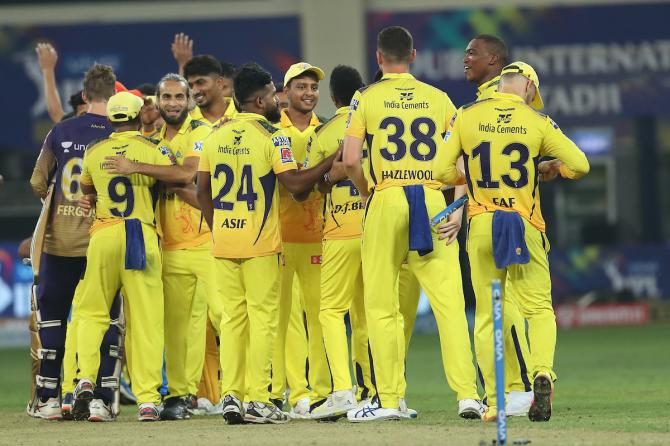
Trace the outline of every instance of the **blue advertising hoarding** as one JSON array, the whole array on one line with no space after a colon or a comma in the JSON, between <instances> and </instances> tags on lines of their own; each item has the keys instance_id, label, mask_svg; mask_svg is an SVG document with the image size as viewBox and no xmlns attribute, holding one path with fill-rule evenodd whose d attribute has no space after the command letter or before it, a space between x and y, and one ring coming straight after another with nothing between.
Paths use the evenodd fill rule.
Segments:
<instances>
[{"instance_id":1,"label":"blue advertising hoarding","mask_svg":"<svg viewBox=\"0 0 670 446\"><path fill-rule=\"evenodd\" d=\"M299 61L301 54L298 16L188 22L162 22L115 24L86 24L47 26L0 26L0 73L3 87L0 91L0 101L7 105L0 110L0 121L13 131L4 131L0 149L38 149L44 136L52 124L47 116L40 69L34 49L38 42L49 41L55 46L59 54L56 77L64 108L68 111L67 99L72 94L80 90L84 72L95 62L110 64L114 69L118 78L128 89L147 82L154 83L166 73L177 71L177 65L171 53L170 47L176 33L184 32L194 39L194 54L211 54L223 61L238 64L254 60L271 72L275 80L281 81L284 72L291 64Z\"/></svg>"},{"instance_id":2,"label":"blue advertising hoarding","mask_svg":"<svg viewBox=\"0 0 670 446\"><path fill-rule=\"evenodd\" d=\"M505 40L511 52L510 61L522 60L533 65L539 74L542 94L548 113L563 123L605 122L615 116L631 116L670 113L670 35L667 31L667 19L670 15L670 4L651 4L547 7L505 7L413 12L373 12L367 16L370 72L374 73L377 68L374 56L377 33L388 25L404 25L413 35L418 56L411 70L417 77L446 91L458 107L474 100L476 87L465 80L462 61L466 45L476 35L482 33L497 35Z\"/></svg>"}]
</instances>

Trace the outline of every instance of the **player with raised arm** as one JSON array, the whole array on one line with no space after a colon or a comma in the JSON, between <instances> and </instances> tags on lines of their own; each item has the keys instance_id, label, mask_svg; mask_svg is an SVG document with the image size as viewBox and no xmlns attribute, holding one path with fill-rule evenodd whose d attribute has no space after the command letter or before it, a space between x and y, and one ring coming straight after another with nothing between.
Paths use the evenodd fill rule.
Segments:
<instances>
[{"instance_id":1,"label":"player with raised arm","mask_svg":"<svg viewBox=\"0 0 670 446\"><path fill-rule=\"evenodd\" d=\"M505 355L506 385L507 398L506 415L511 416L526 416L533 398L529 373L532 369L531 358L525 330L525 322L518 308L514 294L526 292L521 288L522 284L510 281L506 283L505 303L503 307L505 328L505 349L510 354ZM463 60L466 79L477 85L477 100L483 100L489 98L498 88L502 68L507 64L508 52L506 44L498 37L486 34L482 34L473 38L467 46ZM442 224L438 231L443 239L448 237L449 223Z\"/></svg>"},{"instance_id":2,"label":"player with raised arm","mask_svg":"<svg viewBox=\"0 0 670 446\"><path fill-rule=\"evenodd\" d=\"M321 168L298 171L292 154L288 136L269 122L277 119L279 113L274 85L269 73L254 63L242 65L235 77L235 95L241 111L234 120L225 123L213 132L204 144L198 171L198 198L204 217L213 232L213 249L219 296L223 300L225 314L221 326L221 353L223 416L229 424L249 423L286 423L289 417L270 401L271 366L278 321L281 240L279 226L278 181L291 193L299 194L311 189L331 166L332 158L323 163ZM246 394L250 402L243 409L242 400Z\"/></svg>"},{"instance_id":3,"label":"player with raised arm","mask_svg":"<svg viewBox=\"0 0 670 446\"><path fill-rule=\"evenodd\" d=\"M399 311L396 283L401 266L405 260L429 298L438 326L444 367L449 384L456 392L461 416L480 419L482 410L477 391L464 304L457 243L445 244L438 241L429 224L429 215L435 215L445 207L445 200L440 189L442 183L435 176L435 159L438 143L447 129L455 108L446 94L415 79L409 72L409 66L416 54L410 33L402 27L392 26L380 31L377 41L377 60L384 74L381 80L357 92L352 100L344 144L343 159L347 174L361 192L363 201L367 203L362 242L363 277L365 284L365 305L378 397L360 409L348 412L349 421L357 422L400 418L400 402L405 392L405 341L402 316ZM368 199L366 181L360 161L364 140L369 146L369 166L366 172L372 191Z\"/></svg>"},{"instance_id":4,"label":"player with raised arm","mask_svg":"<svg viewBox=\"0 0 670 446\"><path fill-rule=\"evenodd\" d=\"M577 179L589 172L589 164L583 152L565 136L550 118L536 111L543 107L538 78L532 67L522 62L515 62L502 69L499 89L487 99L475 102L460 108L455 116L452 129L440 151L438 162L446 169L439 177L452 184L468 183L470 229L468 237L468 251L471 265L472 281L477 301L475 324L475 344L478 363L484 378L487 395L496 396L493 344L491 289L493 279L500 280L506 292L506 282L521 286L524 292L514 295L523 316L528 322L528 336L530 343L534 399L527 416L533 421L546 421L550 419L553 382L556 378L553 366L556 337L556 323L551 301L551 283L547 258L549 247L541 211L538 184L541 175L551 179L558 174L565 178ZM486 418L493 421L497 415L496 398L490 398ZM466 158L465 174L455 166L456 159L462 155ZM539 162L545 156L558 158L553 160Z\"/></svg>"},{"instance_id":5,"label":"player with raised arm","mask_svg":"<svg viewBox=\"0 0 670 446\"><path fill-rule=\"evenodd\" d=\"M97 375L102 337L109 322L109 308L117 291L123 286L128 321L132 331L125 342L130 343L131 377L139 408L138 420L143 421L159 421L158 405L161 399L158 389L162 383L163 345L163 285L161 279L161 258L155 226L154 202L151 188L157 181L153 178L139 174L124 175L112 173L109 168L110 157L121 156L147 164L172 165L168 149L158 150L155 143L141 136L139 129L141 124L139 115L143 103L142 99L127 92L121 92L111 97L107 105L108 118L115 130L110 136L89 146L85 153L81 179L82 191L86 194L96 195L95 220L91 229L91 239L87 252L86 270L80 286L82 290L78 307L77 348L80 380L75 390L74 416L80 419L87 416L95 388L92 380Z\"/></svg>"},{"instance_id":6,"label":"player with raised arm","mask_svg":"<svg viewBox=\"0 0 670 446\"><path fill-rule=\"evenodd\" d=\"M309 418L311 410L326 399L331 387L329 379L328 367L319 319L322 221L321 194L315 191L302 202L297 202L286 189L280 186L280 212L283 252L279 327L273 361L273 376L272 397L277 401L282 400L287 383L290 390L289 403L293 418ZM308 143L316 127L321 123L314 111L319 99L319 82L325 77L322 70L305 62L299 62L289 67L284 77L284 88L289 104L288 108L282 110L278 125L289 136L294 158L299 167L303 167L307 155ZM305 351L308 359L308 374L305 368Z\"/></svg>"}]
</instances>

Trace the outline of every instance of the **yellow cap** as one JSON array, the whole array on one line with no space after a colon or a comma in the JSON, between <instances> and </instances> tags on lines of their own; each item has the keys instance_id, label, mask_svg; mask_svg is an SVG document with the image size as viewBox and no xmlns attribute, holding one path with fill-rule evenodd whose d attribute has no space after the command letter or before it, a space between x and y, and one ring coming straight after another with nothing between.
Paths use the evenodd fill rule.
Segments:
<instances>
[{"instance_id":1,"label":"yellow cap","mask_svg":"<svg viewBox=\"0 0 670 446\"><path fill-rule=\"evenodd\" d=\"M517 61L505 66L502 70L501 75L512 73L520 74L533 82L536 88L536 94L530 105L537 110L544 108L544 104L540 94L539 83L539 78L532 66L521 61Z\"/></svg>"},{"instance_id":2,"label":"yellow cap","mask_svg":"<svg viewBox=\"0 0 670 446\"><path fill-rule=\"evenodd\" d=\"M290 66L286 73L284 77L284 86L288 85L288 84L292 79L301 75L306 72L313 72L317 77L319 81L323 80L325 77L323 70L317 67L305 62L300 62Z\"/></svg>"},{"instance_id":3,"label":"yellow cap","mask_svg":"<svg viewBox=\"0 0 670 446\"><path fill-rule=\"evenodd\" d=\"M108 100L107 109L108 120L112 122L124 122L129 121L138 116L144 103L143 99L128 92L123 91L114 95Z\"/></svg>"}]
</instances>

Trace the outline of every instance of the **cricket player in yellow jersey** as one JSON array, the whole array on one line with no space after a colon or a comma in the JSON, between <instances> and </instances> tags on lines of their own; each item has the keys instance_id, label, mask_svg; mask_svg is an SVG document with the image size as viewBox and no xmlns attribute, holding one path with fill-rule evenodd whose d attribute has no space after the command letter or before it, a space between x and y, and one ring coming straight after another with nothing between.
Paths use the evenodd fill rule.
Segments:
<instances>
[{"instance_id":1,"label":"cricket player in yellow jersey","mask_svg":"<svg viewBox=\"0 0 670 446\"><path fill-rule=\"evenodd\" d=\"M214 298L212 278L213 262L209 252L211 248L211 232L201 217L193 183L196 173L203 142L212 130L201 121L193 120L188 114L188 104L190 97L187 81L180 75L172 73L163 77L158 84L158 107L165 124L158 133L160 150L167 150L177 166L148 165L131 161L123 157L115 157L110 163L110 170L115 173L127 174L140 173L177 186L161 189L157 212L158 229L161 239L165 304L165 323L168 328L165 332L165 356L169 398L165 400L161 418L165 420L176 420L189 418L187 410L192 408L186 396L195 393L199 384L205 355L205 339L208 305L216 326L220 324L222 308L220 302Z\"/></svg>"},{"instance_id":2,"label":"cricket player in yellow jersey","mask_svg":"<svg viewBox=\"0 0 670 446\"><path fill-rule=\"evenodd\" d=\"M196 106L189 114L193 119L205 122L213 128L234 117L237 112L232 99L234 66L228 63L222 63L212 56L208 55L198 55L192 58L192 40L183 34L175 36L175 42L173 46L173 53L183 69L184 76L189 83ZM210 314L206 332L207 345L200 385L198 390L199 402L191 398L191 407L202 412L219 405L220 372L219 368L218 345L219 318ZM207 309L197 305L193 312L195 318ZM185 56L180 61L175 50L180 50ZM189 355L189 364L194 364L198 360ZM195 393L192 388L190 393ZM196 335L192 333L191 338ZM192 371L196 368L190 367Z\"/></svg>"},{"instance_id":3,"label":"cricket player in yellow jersey","mask_svg":"<svg viewBox=\"0 0 670 446\"><path fill-rule=\"evenodd\" d=\"M215 265L219 296L223 300L224 314L221 325L221 353L223 416L229 424L249 423L286 423L289 417L270 401L271 365L278 320L281 240L280 236L277 180L290 192L298 194L309 190L330 167L331 162L324 162L321 168L298 172L286 134L269 123L279 115L274 85L269 73L254 63L241 66L234 80L236 100L242 111L235 119L225 123L213 132L204 144L199 166L198 181L198 200L207 223L213 230ZM250 402L243 409L241 401L246 393Z\"/></svg>"},{"instance_id":4,"label":"cricket player in yellow jersey","mask_svg":"<svg viewBox=\"0 0 670 446\"><path fill-rule=\"evenodd\" d=\"M468 245L472 274L472 281L477 300L475 327L475 348L488 395L496 395L493 344L491 286L492 280L500 279L506 292L506 280L525 291L514 296L524 317L527 321L531 355L534 399L528 414L530 421L548 421L551 415L551 402L555 375L553 365L556 336L556 323L551 301L551 286L547 256L549 244L545 234L545 224L541 211L538 184L540 177L550 179L559 174L564 178L577 179L589 172L589 163L583 152L565 136L551 119L535 110L543 107L538 78L532 67L522 62L515 62L503 68L498 92L492 94L490 98L459 108L438 160L445 166L444 180L453 183L468 181L470 227ZM494 398L489 398L489 409L484 419L495 419L497 412ZM462 153L466 160L464 173L454 166L455 161ZM545 156L556 157L550 161L539 162Z\"/></svg>"},{"instance_id":5,"label":"cricket player in yellow jersey","mask_svg":"<svg viewBox=\"0 0 670 446\"><path fill-rule=\"evenodd\" d=\"M73 411L76 419L87 415L89 402L93 395L95 378L98 371L101 341L109 323L109 310L113 299L119 288L123 287L127 317L133 333L125 340L131 345L132 364L131 377L139 406L139 419L143 421L155 421L159 419L158 406L161 397L157 390L162 382L161 370L163 361L163 289L161 278L161 261L155 226L154 202L150 188L156 183L155 179L140 174L120 175L111 173L107 168L108 156L121 155L144 163L172 165L167 150L159 151L154 144L141 136L139 113L144 101L125 91L110 97L107 106L107 114L116 131L107 138L89 146L85 152L80 185L84 194L97 194L96 218L91 229L91 237L87 253L87 265L81 284L82 289L78 307L77 348L80 380L75 390L75 400Z\"/></svg>"},{"instance_id":6,"label":"cricket player in yellow jersey","mask_svg":"<svg viewBox=\"0 0 670 446\"><path fill-rule=\"evenodd\" d=\"M321 194L315 191L303 202L296 202L288 191L280 187L280 212L282 239L284 249L281 288L282 303L280 309L279 328L273 363L272 398L282 400L287 381L290 389L289 400L292 416L296 418L309 418L310 410L325 400L331 388L319 317L322 222L322 211ZM307 145L316 127L320 122L314 111L319 97L319 82L325 77L322 70L307 63L301 62L291 66L284 76L284 90L287 94L289 105L288 109L282 110L279 125L290 138L294 158L299 167L303 166L307 155ZM309 369L308 380L311 392L306 389L304 359L297 355L304 340L302 329L303 311L306 319ZM301 301L297 299L295 284L296 277L299 285ZM290 317L292 327L288 326Z\"/></svg>"},{"instance_id":7,"label":"cricket player in yellow jersey","mask_svg":"<svg viewBox=\"0 0 670 446\"><path fill-rule=\"evenodd\" d=\"M446 244L438 241L437 234L430 229L429 218L445 208L445 200L440 188L443 184L436 178L434 161L438 144L446 130L455 108L446 94L415 79L409 72L409 65L416 55L410 33L402 27L392 26L380 31L377 41L377 60L384 74L382 80L356 93L351 103L344 144L343 159L347 174L361 192L368 190L360 161L364 140L369 146L369 176L372 192L367 203L362 242L363 277L365 285L365 306L378 398L362 407L348 412L349 420L355 422L401 418L400 407L405 391L405 340L402 317L398 308L397 277L405 260L429 298L438 325L444 366L449 384L456 392L461 416L478 419L483 411L478 397L464 305L457 243Z\"/></svg>"},{"instance_id":8,"label":"cricket player in yellow jersey","mask_svg":"<svg viewBox=\"0 0 670 446\"><path fill-rule=\"evenodd\" d=\"M526 416L532 402L533 396L529 373L532 368L524 321L514 297L518 293L525 293L523 289L513 287L522 285L508 280L506 287L504 311L504 319L509 322L508 326L509 330L505 332L505 347L509 353L505 357L505 380L507 396L506 411L506 416ZM497 90L502 69L507 64L508 52L506 44L498 37L485 34L480 34L472 39L465 50L463 62L466 79L477 85L477 100L482 100L488 98ZM442 234L448 222L437 231Z\"/></svg>"},{"instance_id":9,"label":"cricket player in yellow jersey","mask_svg":"<svg viewBox=\"0 0 670 446\"><path fill-rule=\"evenodd\" d=\"M196 106L190 113L193 119L203 121L213 127L235 116L236 110L232 100L233 86L232 78L234 71L234 65L220 62L211 55L199 55L190 59L184 66L184 76L187 80L193 96Z\"/></svg>"},{"instance_id":10,"label":"cricket player in yellow jersey","mask_svg":"<svg viewBox=\"0 0 670 446\"><path fill-rule=\"evenodd\" d=\"M362 230L363 208L358 191L351 181L346 178L341 160L334 166L319 183L319 190L324 193L325 208L324 213L325 219L321 279L321 297L319 318L323 329L323 339L328 359L332 388L326 402L311 411L311 418L316 419L330 418L344 415L357 406L357 396L353 393L350 372L345 317L349 312L352 329L352 360L359 383L359 399L368 399L372 388L369 359L367 349L367 331L363 303L363 286L360 256L360 237ZM355 68L339 65L332 71L330 79L331 96L337 108L336 114L327 122L317 128L309 143L305 168L316 166L329 156L337 152L343 142L348 106L354 93L364 85L361 76Z\"/></svg>"}]
</instances>

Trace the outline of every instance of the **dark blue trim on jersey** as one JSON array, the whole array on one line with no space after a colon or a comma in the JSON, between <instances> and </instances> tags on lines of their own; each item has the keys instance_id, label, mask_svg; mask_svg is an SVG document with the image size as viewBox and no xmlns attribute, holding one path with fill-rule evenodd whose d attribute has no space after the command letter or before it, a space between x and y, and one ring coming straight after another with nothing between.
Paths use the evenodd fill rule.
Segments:
<instances>
[{"instance_id":1,"label":"dark blue trim on jersey","mask_svg":"<svg viewBox=\"0 0 670 446\"><path fill-rule=\"evenodd\" d=\"M529 219L532 220L533 213L536 205L535 198L536 193L538 184L539 184L538 167L540 160L540 156L538 153L538 156L534 157L533 156L534 175L534 184L532 192L532 200L533 204L532 205L530 214Z\"/></svg>"},{"instance_id":2,"label":"dark blue trim on jersey","mask_svg":"<svg viewBox=\"0 0 670 446\"><path fill-rule=\"evenodd\" d=\"M370 176L375 186L377 184L377 180L375 175L374 172L372 160L373 159L372 152L372 147L373 139L374 135L367 133L366 134L365 138L368 148L369 152L370 150L369 159L369 170Z\"/></svg>"},{"instance_id":3,"label":"dark blue trim on jersey","mask_svg":"<svg viewBox=\"0 0 670 446\"><path fill-rule=\"evenodd\" d=\"M523 357L516 329L514 325L511 326L511 332L515 348L517 358L520 368L521 378L524 384L525 392L529 392L532 390L530 382L527 375L527 366Z\"/></svg>"},{"instance_id":4,"label":"dark blue trim on jersey","mask_svg":"<svg viewBox=\"0 0 670 446\"><path fill-rule=\"evenodd\" d=\"M267 174L259 178L259 180L262 186L264 194L264 210L263 219L257 237L252 245L255 245L258 241L266 223L273 203L273 198L276 185L276 176L274 171L270 170Z\"/></svg>"},{"instance_id":5,"label":"dark blue trim on jersey","mask_svg":"<svg viewBox=\"0 0 670 446\"><path fill-rule=\"evenodd\" d=\"M464 172L466 177L466 181L470 195L475 202L479 205L481 204L476 200L474 193L473 187L469 171L468 160L469 162L469 155L463 153L464 165Z\"/></svg>"}]
</instances>

